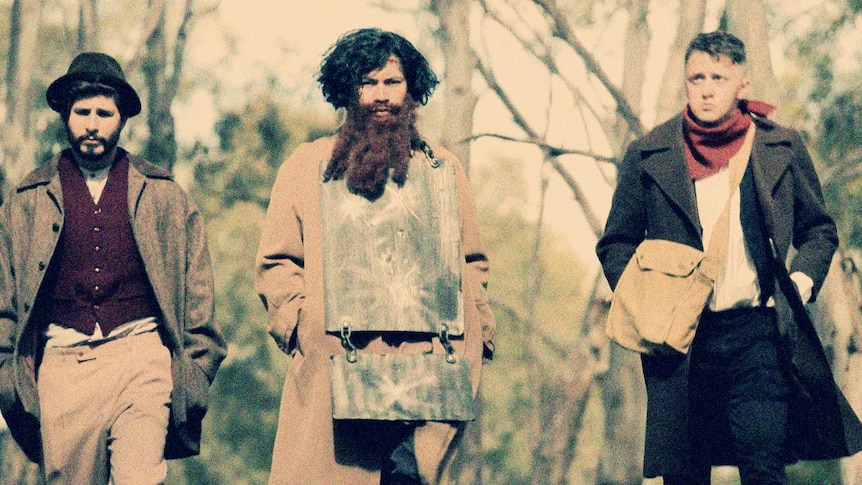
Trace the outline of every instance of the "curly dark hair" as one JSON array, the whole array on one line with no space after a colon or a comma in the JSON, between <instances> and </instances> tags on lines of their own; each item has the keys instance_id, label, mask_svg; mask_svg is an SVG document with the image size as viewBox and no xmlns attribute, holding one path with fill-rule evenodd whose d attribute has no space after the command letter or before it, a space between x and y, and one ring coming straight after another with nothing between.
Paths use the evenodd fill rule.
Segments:
<instances>
[{"instance_id":1,"label":"curly dark hair","mask_svg":"<svg viewBox=\"0 0 862 485\"><path fill-rule=\"evenodd\" d=\"M391 54L399 59L407 85L409 95L416 101L424 105L439 82L426 59L410 42L400 35L375 28L368 28L351 31L342 35L334 45L330 47L324 56L317 79L321 86L325 99L337 109L347 107L358 99L358 89L367 74L383 67Z\"/></svg>"},{"instance_id":2,"label":"curly dark hair","mask_svg":"<svg viewBox=\"0 0 862 485\"><path fill-rule=\"evenodd\" d=\"M686 63L693 51L699 51L704 52L716 58L722 54L727 56L734 64L744 64L746 61L745 45L741 40L732 34L724 31L716 31L707 33L700 33L691 41L686 51L684 59Z\"/></svg>"}]
</instances>

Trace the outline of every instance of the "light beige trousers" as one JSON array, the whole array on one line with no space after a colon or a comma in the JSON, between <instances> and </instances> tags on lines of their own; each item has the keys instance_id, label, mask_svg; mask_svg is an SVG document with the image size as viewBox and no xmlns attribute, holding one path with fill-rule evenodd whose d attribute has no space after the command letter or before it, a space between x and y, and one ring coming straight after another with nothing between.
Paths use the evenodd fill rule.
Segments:
<instances>
[{"instance_id":1,"label":"light beige trousers","mask_svg":"<svg viewBox=\"0 0 862 485\"><path fill-rule=\"evenodd\" d=\"M140 485L165 483L168 467L163 456L166 438L172 382L169 351L162 343L157 331L124 337L98 345L46 349L39 371L38 386L46 480L48 484Z\"/></svg>"}]
</instances>

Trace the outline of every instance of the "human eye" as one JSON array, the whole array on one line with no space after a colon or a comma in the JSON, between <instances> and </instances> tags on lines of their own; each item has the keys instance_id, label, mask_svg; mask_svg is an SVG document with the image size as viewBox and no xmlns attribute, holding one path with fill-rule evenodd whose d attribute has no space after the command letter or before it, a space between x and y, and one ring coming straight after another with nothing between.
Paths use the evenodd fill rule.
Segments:
<instances>
[{"instance_id":1,"label":"human eye","mask_svg":"<svg viewBox=\"0 0 862 485\"><path fill-rule=\"evenodd\" d=\"M76 115L81 116L87 116L91 113L89 108L76 108L72 110Z\"/></svg>"},{"instance_id":2,"label":"human eye","mask_svg":"<svg viewBox=\"0 0 862 485\"><path fill-rule=\"evenodd\" d=\"M105 118L109 118L114 116L115 112L111 110L102 109L98 109L100 110L97 110L97 115L100 117Z\"/></svg>"},{"instance_id":3,"label":"human eye","mask_svg":"<svg viewBox=\"0 0 862 485\"><path fill-rule=\"evenodd\" d=\"M688 82L694 84L698 84L705 79L704 75L700 74L695 74L693 75L688 77Z\"/></svg>"},{"instance_id":4,"label":"human eye","mask_svg":"<svg viewBox=\"0 0 862 485\"><path fill-rule=\"evenodd\" d=\"M398 85L402 83L403 83L403 79L399 78L390 78L392 79L387 79L385 82L386 85Z\"/></svg>"}]
</instances>

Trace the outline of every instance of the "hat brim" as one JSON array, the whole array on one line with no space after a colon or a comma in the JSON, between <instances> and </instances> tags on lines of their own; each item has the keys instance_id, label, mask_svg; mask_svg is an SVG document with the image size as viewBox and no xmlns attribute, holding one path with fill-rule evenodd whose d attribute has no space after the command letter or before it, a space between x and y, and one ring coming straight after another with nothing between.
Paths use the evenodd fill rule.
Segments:
<instances>
[{"instance_id":1,"label":"hat brim","mask_svg":"<svg viewBox=\"0 0 862 485\"><path fill-rule=\"evenodd\" d=\"M79 81L84 81L105 84L118 90L118 107L122 115L127 118L135 116L141 112L141 104L139 96L131 86L123 80L109 75L79 72L65 75L53 81L46 91L46 99L49 106L55 111L62 114L68 107L67 101L71 83Z\"/></svg>"}]
</instances>

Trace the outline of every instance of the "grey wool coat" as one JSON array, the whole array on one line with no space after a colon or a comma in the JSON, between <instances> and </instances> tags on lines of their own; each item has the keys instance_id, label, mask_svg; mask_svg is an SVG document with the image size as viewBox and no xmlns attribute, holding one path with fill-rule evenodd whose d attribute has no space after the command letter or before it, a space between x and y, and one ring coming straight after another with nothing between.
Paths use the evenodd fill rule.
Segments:
<instances>
[{"instance_id":1,"label":"grey wool coat","mask_svg":"<svg viewBox=\"0 0 862 485\"><path fill-rule=\"evenodd\" d=\"M171 412L165 458L182 458L199 453L201 423L208 406L209 387L226 352L225 343L214 321L213 275L202 217L191 199L165 170L133 155L128 155L130 161L128 183L129 218L138 248L161 311L161 337L171 354L173 384ZM63 200L58 172L59 153L49 162L30 173L8 194L0 213L0 408L13 436L31 460L40 461L39 401L36 385L38 365L43 348L42 331L46 324L37 296L61 233L64 221Z\"/></svg>"},{"instance_id":2,"label":"grey wool coat","mask_svg":"<svg viewBox=\"0 0 862 485\"><path fill-rule=\"evenodd\" d=\"M619 169L618 181L605 231L597 245L597 253L610 286L614 288L638 244L646 238L671 240L702 250L702 234L693 187L685 160L683 134L683 118L681 113L631 144ZM773 240L780 257L786 261L792 245L796 252L789 264L789 272L800 271L814 280L812 302L822 285L838 242L835 224L827 212L813 164L798 133L763 118L753 118L757 126L750 162L761 212L765 219L767 236ZM786 296L777 287L775 296L781 342L792 364L792 374L799 377L791 403L790 433L793 438L787 460L837 458L862 450L862 425L835 384L820 342L793 315ZM687 357L680 362L644 366L648 397L644 475L650 477L683 471L687 460ZM723 464L724 458L716 456L714 464Z\"/></svg>"},{"instance_id":3,"label":"grey wool coat","mask_svg":"<svg viewBox=\"0 0 862 485\"><path fill-rule=\"evenodd\" d=\"M331 157L335 138L327 137L300 146L280 168L275 182L257 255L255 280L256 288L268 312L268 331L280 349L292 357L286 373L271 467L270 484L379 484L380 458L372 436L358 436L354 433L336 433L332 415L329 371L331 355L345 355L339 335L325 332L324 294L320 164ZM488 261L480 234L468 180L453 154L434 146L436 157L456 164L458 213L461 225L462 283L465 328L463 338L451 341L457 354L464 356L470 364L474 394L478 387L483 357L489 357L493 348L494 320L489 308L485 287L488 280ZM446 422L429 422L415 429L415 445L420 475L431 484L443 472L451 456L450 445L460 425ZM397 353L444 352L438 342L414 342L392 346L378 336L360 351L371 353ZM425 163L414 158L413 163Z\"/></svg>"}]
</instances>

